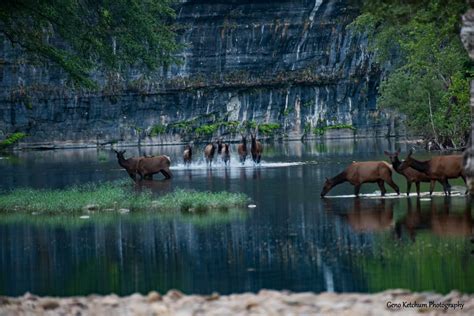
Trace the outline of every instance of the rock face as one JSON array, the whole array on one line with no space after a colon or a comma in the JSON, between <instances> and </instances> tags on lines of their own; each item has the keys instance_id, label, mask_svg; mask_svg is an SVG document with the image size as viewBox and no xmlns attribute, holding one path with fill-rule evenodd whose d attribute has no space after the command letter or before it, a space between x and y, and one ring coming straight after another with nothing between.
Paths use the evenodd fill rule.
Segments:
<instances>
[{"instance_id":1,"label":"rock face","mask_svg":"<svg viewBox=\"0 0 474 316\"><path fill-rule=\"evenodd\" d=\"M56 66L34 63L4 38L0 43L0 136L19 131L30 134L23 145L93 145L113 142L134 143L165 143L185 141L198 136L206 139L220 134L230 139L237 136L237 124L247 121L247 126L274 123L272 132L291 139L314 134L315 129L341 124L353 126L357 135L392 135L401 131L394 116L376 111L376 92L381 74L367 48L367 37L355 33L345 27L358 15L358 9L348 0L277 0L240 1L195 0L181 2L178 8L178 22L183 28L179 38L187 46L180 55L184 63L146 77L137 70L130 70L125 78L98 73L93 74L101 86L101 92L72 91L66 87L67 77Z\"/></svg>"},{"instance_id":2,"label":"rock face","mask_svg":"<svg viewBox=\"0 0 474 316\"><path fill-rule=\"evenodd\" d=\"M471 195L474 195L474 127L474 81L471 81L471 96L470 100L471 108L471 122L472 126L469 146L465 152L465 167L467 175L467 179L468 185ZM463 17L463 26L461 32L461 36L463 43L471 58L474 59L474 0L467 1L471 8Z\"/></svg>"}]
</instances>

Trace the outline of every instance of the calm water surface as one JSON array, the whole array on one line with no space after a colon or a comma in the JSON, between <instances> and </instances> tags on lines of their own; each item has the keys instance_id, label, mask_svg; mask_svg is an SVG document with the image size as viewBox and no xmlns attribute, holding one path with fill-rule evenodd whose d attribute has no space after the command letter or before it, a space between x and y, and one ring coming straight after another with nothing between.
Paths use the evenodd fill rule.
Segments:
<instances>
[{"instance_id":1,"label":"calm water surface","mask_svg":"<svg viewBox=\"0 0 474 316\"><path fill-rule=\"evenodd\" d=\"M200 215L136 213L128 214L93 214L85 220L75 216L54 216L23 214L0 214L0 295L20 295L27 291L42 295L73 295L114 292L121 295L154 290L161 292L176 288L188 293L234 292L257 291L263 288L299 291L373 292L391 288L405 288L413 290L432 290L445 293L453 289L474 293L474 246L468 241L473 231L472 205L465 196L423 198L407 197L380 199L369 194L379 189L376 185L364 185L361 192L369 195L359 199L340 196L352 194L354 188L346 183L329 192L332 197L322 200L319 196L324 178L333 176L354 160L383 160L383 151L400 145L382 140L347 140L324 143L299 143L265 144L264 161L260 167L238 165L234 156L231 166L226 168L219 164L208 170L200 160L187 169L181 165L182 146L150 147L141 148L141 153L156 154L164 153L172 157L174 178L170 181L155 181L146 184L157 196L181 187L197 190L243 192L250 197L256 208ZM126 172L118 167L114 153L107 150L99 151L94 149L33 152L21 152L0 159L0 190L7 190L18 187L61 188L76 184L128 178ZM397 174L394 179L405 193L405 180ZM138 148L130 148L125 155L138 155ZM461 182L453 181L454 190L463 188ZM203 152L196 152L195 157L201 157ZM422 153L417 157L429 157Z\"/></svg>"}]
</instances>

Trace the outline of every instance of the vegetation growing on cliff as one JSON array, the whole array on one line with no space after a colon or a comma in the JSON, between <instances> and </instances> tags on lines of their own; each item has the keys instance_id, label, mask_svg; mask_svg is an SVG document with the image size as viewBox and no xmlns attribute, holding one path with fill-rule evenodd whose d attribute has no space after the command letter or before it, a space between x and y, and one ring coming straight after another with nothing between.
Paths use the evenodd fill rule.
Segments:
<instances>
[{"instance_id":1,"label":"vegetation growing on cliff","mask_svg":"<svg viewBox=\"0 0 474 316\"><path fill-rule=\"evenodd\" d=\"M2 149L11 146L27 136L26 134L21 132L17 132L12 134L5 139L1 141L0 142L0 149Z\"/></svg>"},{"instance_id":2,"label":"vegetation growing on cliff","mask_svg":"<svg viewBox=\"0 0 474 316\"><path fill-rule=\"evenodd\" d=\"M421 135L428 141L432 141L439 149L464 147L468 140L470 127L469 92L469 82L472 78L473 68L459 38L461 16L466 10L466 2L462 0L427 0L405 1L369 0L364 2L362 13L351 26L358 30L366 32L369 36L372 50L380 63L386 67L388 74L384 79L379 90L378 105L382 108L394 108L407 115L408 125L415 134Z\"/></svg>"},{"instance_id":3,"label":"vegetation growing on cliff","mask_svg":"<svg viewBox=\"0 0 474 316\"><path fill-rule=\"evenodd\" d=\"M133 1L120 0L112 1L58 0L43 1L28 0L5 0L0 2L0 34L4 35L10 42L21 47L39 59L53 62L66 71L74 82L93 87L93 83L88 73L98 66L114 72L120 72L132 65L148 69L154 69L159 66L171 64L176 59L171 55L180 47L175 41L175 33L172 21L176 15L172 8L173 0L155 0Z\"/></svg>"}]
</instances>

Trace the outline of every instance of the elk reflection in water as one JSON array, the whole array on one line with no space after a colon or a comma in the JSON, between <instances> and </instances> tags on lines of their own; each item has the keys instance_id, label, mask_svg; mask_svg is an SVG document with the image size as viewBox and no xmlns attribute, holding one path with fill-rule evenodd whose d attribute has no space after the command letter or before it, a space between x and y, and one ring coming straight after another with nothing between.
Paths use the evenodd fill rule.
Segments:
<instances>
[{"instance_id":1,"label":"elk reflection in water","mask_svg":"<svg viewBox=\"0 0 474 316\"><path fill-rule=\"evenodd\" d=\"M427 201L414 200L409 198L406 201L366 199L354 199L349 207L346 202L337 203L329 200L325 202L325 208L327 212L330 212L344 219L355 232L372 232L389 231L393 232L397 239L401 239L406 233L413 242L417 233L424 230L429 231L434 235L442 237L450 237L454 236L463 237L468 237L474 235L474 222L472 214L473 205L473 201L469 199L462 200L462 212L452 212L460 209L459 200L455 202L447 197L442 200L434 199ZM393 214L401 213L397 216Z\"/></svg>"}]
</instances>

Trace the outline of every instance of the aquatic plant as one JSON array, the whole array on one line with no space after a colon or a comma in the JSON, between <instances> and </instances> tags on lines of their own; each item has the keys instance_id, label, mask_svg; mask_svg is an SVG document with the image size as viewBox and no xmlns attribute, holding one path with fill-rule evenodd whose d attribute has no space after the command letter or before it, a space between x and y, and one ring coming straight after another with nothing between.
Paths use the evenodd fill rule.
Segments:
<instances>
[{"instance_id":1,"label":"aquatic plant","mask_svg":"<svg viewBox=\"0 0 474 316\"><path fill-rule=\"evenodd\" d=\"M132 211L144 210L155 211L164 211L177 210L190 212L217 209L225 209L242 206L247 202L248 198L244 195L239 193L219 192L203 192L179 190L156 199L149 191L137 192L131 192L124 181L74 186L61 190L21 188L0 194L0 211L11 212L19 211L30 212L44 212L48 213L77 212L84 210L93 211L118 211L123 208Z\"/></svg>"}]
</instances>

